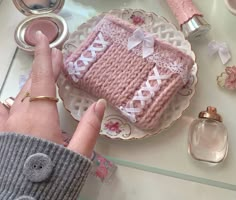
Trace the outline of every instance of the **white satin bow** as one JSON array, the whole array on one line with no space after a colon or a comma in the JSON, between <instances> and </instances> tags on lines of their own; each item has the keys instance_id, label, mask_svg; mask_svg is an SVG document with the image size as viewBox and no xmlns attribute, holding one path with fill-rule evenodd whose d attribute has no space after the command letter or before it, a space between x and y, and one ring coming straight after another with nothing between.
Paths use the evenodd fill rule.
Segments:
<instances>
[{"instance_id":1,"label":"white satin bow","mask_svg":"<svg viewBox=\"0 0 236 200\"><path fill-rule=\"evenodd\" d=\"M142 43L143 44L142 51L143 58L145 58L153 54L154 52L154 44L155 40L153 36L154 35L145 35L143 30L140 28L139 28L134 31L132 36L128 39L128 46L127 44L128 50L130 50Z\"/></svg>"},{"instance_id":2,"label":"white satin bow","mask_svg":"<svg viewBox=\"0 0 236 200\"><path fill-rule=\"evenodd\" d=\"M211 41L208 45L208 51L210 56L211 54L211 56L218 52L218 54L223 64L225 64L231 59L231 55L228 45L224 42L225 43L221 43L216 41Z\"/></svg>"}]
</instances>

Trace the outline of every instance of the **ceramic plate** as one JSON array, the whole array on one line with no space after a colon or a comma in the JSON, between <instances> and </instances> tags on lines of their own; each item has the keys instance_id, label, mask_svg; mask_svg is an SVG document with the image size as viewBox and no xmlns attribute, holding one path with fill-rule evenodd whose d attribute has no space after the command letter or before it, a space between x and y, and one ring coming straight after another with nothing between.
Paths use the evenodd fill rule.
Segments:
<instances>
[{"instance_id":1,"label":"ceramic plate","mask_svg":"<svg viewBox=\"0 0 236 200\"><path fill-rule=\"evenodd\" d=\"M183 112L189 105L192 97L195 91L195 86L197 82L197 66L195 62L193 67L187 84L173 99L161 118L158 128L154 131L144 131L137 128L131 123L124 119L121 114L111 107L109 105L105 114L100 134L113 139L120 139L124 140L139 139L160 133L160 132L168 127L181 116ZM192 57L195 61L195 56L191 49L190 43L186 40L181 32L177 30L175 26L170 23L164 18L153 13L149 13L142 10L123 9L121 10L113 10L108 12L145 29L149 32L156 33L159 38L175 46ZM59 93L60 96L63 101L65 108L70 112L74 119L79 120L88 107L96 100L86 93L76 88L61 74L58 81ZM92 29L106 13L104 13L91 19L78 27L77 31L71 34L67 42L64 44L63 51L65 58L71 54L76 49L92 30Z\"/></svg>"}]
</instances>

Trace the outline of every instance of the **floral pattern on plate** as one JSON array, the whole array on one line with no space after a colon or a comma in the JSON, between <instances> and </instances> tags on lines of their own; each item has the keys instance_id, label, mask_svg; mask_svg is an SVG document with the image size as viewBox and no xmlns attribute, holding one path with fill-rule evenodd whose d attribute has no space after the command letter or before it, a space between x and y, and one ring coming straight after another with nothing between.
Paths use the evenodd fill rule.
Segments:
<instances>
[{"instance_id":1,"label":"floral pattern on plate","mask_svg":"<svg viewBox=\"0 0 236 200\"><path fill-rule=\"evenodd\" d=\"M112 136L119 136L117 135L122 134L122 137L129 137L131 133L131 128L129 124L122 118L117 117L119 116L108 116L110 117L105 117L104 122L102 125L101 132L105 132L107 135Z\"/></svg>"},{"instance_id":2,"label":"floral pattern on plate","mask_svg":"<svg viewBox=\"0 0 236 200\"><path fill-rule=\"evenodd\" d=\"M139 26L144 24L145 22L144 18L141 16L134 14L132 15L131 15L130 19L132 19L132 23L135 25L139 25Z\"/></svg>"}]
</instances>

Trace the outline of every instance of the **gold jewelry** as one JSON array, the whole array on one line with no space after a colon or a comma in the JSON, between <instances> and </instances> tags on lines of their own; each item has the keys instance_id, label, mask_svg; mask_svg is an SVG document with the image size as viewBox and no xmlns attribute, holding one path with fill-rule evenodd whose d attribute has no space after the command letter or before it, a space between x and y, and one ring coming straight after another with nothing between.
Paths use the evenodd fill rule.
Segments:
<instances>
[{"instance_id":1,"label":"gold jewelry","mask_svg":"<svg viewBox=\"0 0 236 200\"><path fill-rule=\"evenodd\" d=\"M28 92L27 92L21 101L22 103L27 97L31 98L29 100L29 102L35 101L44 100L50 101L57 102L59 101L59 99L55 97L43 96L39 96L31 97L30 93Z\"/></svg>"},{"instance_id":2,"label":"gold jewelry","mask_svg":"<svg viewBox=\"0 0 236 200\"><path fill-rule=\"evenodd\" d=\"M22 99L21 102L22 102L28 97L30 97L30 93L28 92L26 92L26 93Z\"/></svg>"},{"instance_id":3,"label":"gold jewelry","mask_svg":"<svg viewBox=\"0 0 236 200\"><path fill-rule=\"evenodd\" d=\"M5 108L9 110L14 103L15 98L11 97L7 98L5 101L4 99L4 103L3 101L2 104Z\"/></svg>"},{"instance_id":4,"label":"gold jewelry","mask_svg":"<svg viewBox=\"0 0 236 200\"><path fill-rule=\"evenodd\" d=\"M55 97L43 96L37 96L35 97L30 97L30 100L28 101L32 102L33 101L44 100L56 102L60 101L59 100L59 99Z\"/></svg>"}]
</instances>

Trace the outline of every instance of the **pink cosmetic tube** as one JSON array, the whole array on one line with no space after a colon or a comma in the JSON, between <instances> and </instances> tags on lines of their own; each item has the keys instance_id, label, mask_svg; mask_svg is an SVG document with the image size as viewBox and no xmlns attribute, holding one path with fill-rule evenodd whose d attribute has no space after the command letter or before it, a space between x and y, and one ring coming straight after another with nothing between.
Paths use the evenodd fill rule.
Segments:
<instances>
[{"instance_id":1,"label":"pink cosmetic tube","mask_svg":"<svg viewBox=\"0 0 236 200\"><path fill-rule=\"evenodd\" d=\"M183 32L186 38L190 40L197 39L206 33L210 30L210 25L204 20L203 15L195 6L192 1L193 0L166 0L168 4L176 18L180 26L181 31Z\"/></svg>"}]
</instances>

